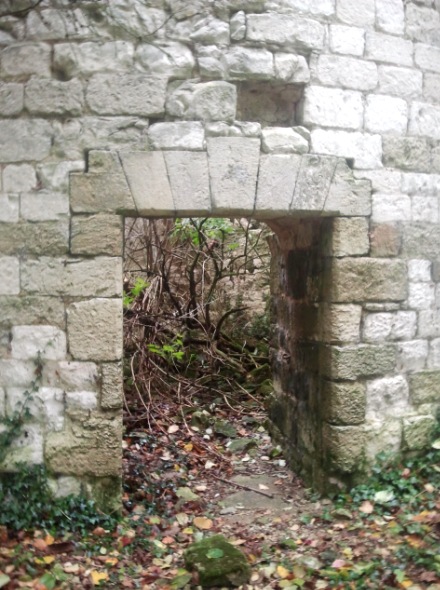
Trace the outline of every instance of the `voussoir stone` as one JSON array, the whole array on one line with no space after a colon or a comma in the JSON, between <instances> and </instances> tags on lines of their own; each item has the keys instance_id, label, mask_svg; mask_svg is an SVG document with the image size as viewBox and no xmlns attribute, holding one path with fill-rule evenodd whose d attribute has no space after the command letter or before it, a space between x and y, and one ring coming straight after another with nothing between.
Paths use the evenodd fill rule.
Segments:
<instances>
[{"instance_id":1,"label":"voussoir stone","mask_svg":"<svg viewBox=\"0 0 440 590\"><path fill-rule=\"evenodd\" d=\"M268 154L260 156L260 164L258 176L257 197L255 211L255 215L261 215L277 217L282 216L288 210L293 197L293 193L301 163L301 156L293 154Z\"/></svg>"},{"instance_id":2,"label":"voussoir stone","mask_svg":"<svg viewBox=\"0 0 440 590\"><path fill-rule=\"evenodd\" d=\"M186 151L170 151L164 153L176 214L181 216L206 215L211 209L211 201L208 162L207 153L197 153Z\"/></svg>"}]
</instances>

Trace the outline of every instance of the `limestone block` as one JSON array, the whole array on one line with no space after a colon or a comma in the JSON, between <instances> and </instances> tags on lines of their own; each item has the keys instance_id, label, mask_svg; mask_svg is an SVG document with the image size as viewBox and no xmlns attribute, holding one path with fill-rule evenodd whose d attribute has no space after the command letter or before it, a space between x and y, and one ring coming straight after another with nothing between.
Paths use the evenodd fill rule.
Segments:
<instances>
[{"instance_id":1,"label":"limestone block","mask_svg":"<svg viewBox=\"0 0 440 590\"><path fill-rule=\"evenodd\" d=\"M379 30L388 33L398 35L403 35L405 31L405 18L403 2L402 0L376 0L376 23Z\"/></svg>"},{"instance_id":2,"label":"limestone block","mask_svg":"<svg viewBox=\"0 0 440 590\"><path fill-rule=\"evenodd\" d=\"M266 10L273 12L279 11L280 12L286 12L290 11L294 12L307 13L318 16L328 17L335 13L335 0L271 0L265 4Z\"/></svg>"},{"instance_id":3,"label":"limestone block","mask_svg":"<svg viewBox=\"0 0 440 590\"><path fill-rule=\"evenodd\" d=\"M378 70L379 76L379 84L378 89L381 94L397 96L401 98L418 98L422 95L423 76L422 72L414 69L405 68L393 66L381 65Z\"/></svg>"},{"instance_id":4,"label":"limestone block","mask_svg":"<svg viewBox=\"0 0 440 590\"><path fill-rule=\"evenodd\" d=\"M429 105L428 103L414 102L411 107L409 129L409 133L413 135L420 135L434 138L435 139L440 139L440 106Z\"/></svg>"},{"instance_id":5,"label":"limestone block","mask_svg":"<svg viewBox=\"0 0 440 590\"><path fill-rule=\"evenodd\" d=\"M415 62L422 70L426 70L434 72L440 73L440 48L431 45L420 43L415 44Z\"/></svg>"},{"instance_id":6,"label":"limestone block","mask_svg":"<svg viewBox=\"0 0 440 590\"><path fill-rule=\"evenodd\" d=\"M225 70L229 79L238 79L242 80L251 79L272 79L274 76L274 63L273 54L265 49L261 49L242 47L233 47L223 54L223 61L225 65Z\"/></svg>"},{"instance_id":7,"label":"limestone block","mask_svg":"<svg viewBox=\"0 0 440 590\"><path fill-rule=\"evenodd\" d=\"M366 25L370 25L374 24L375 18L375 4L374 0L361 0L355 4L354 4L348 0L338 0L336 14L339 20L350 25L356 25L364 27Z\"/></svg>"},{"instance_id":8,"label":"limestone block","mask_svg":"<svg viewBox=\"0 0 440 590\"><path fill-rule=\"evenodd\" d=\"M167 150L196 150L200 151L204 149L205 134L202 123L195 121L189 122L173 122L157 123L150 126L148 132L148 136L151 147L156 150L160 149Z\"/></svg>"},{"instance_id":9,"label":"limestone block","mask_svg":"<svg viewBox=\"0 0 440 590\"><path fill-rule=\"evenodd\" d=\"M165 216L173 215L175 210L164 158L163 153L158 151L156 152L120 152L120 156L123 168L138 214L152 216Z\"/></svg>"},{"instance_id":10,"label":"limestone block","mask_svg":"<svg viewBox=\"0 0 440 590\"><path fill-rule=\"evenodd\" d=\"M385 165L391 167L400 168L404 170L412 170L420 172L431 172L431 152L432 148L428 140L424 138L414 137L396 137L388 136L383 138L383 160Z\"/></svg>"},{"instance_id":11,"label":"limestone block","mask_svg":"<svg viewBox=\"0 0 440 590\"><path fill-rule=\"evenodd\" d=\"M139 44L136 49L135 56L135 64L137 69L141 69L152 75L162 75L165 73L171 77L181 79L191 78L195 65L195 59L191 51L185 44L181 43L168 42L168 43L161 42L156 44Z\"/></svg>"},{"instance_id":12,"label":"limestone block","mask_svg":"<svg viewBox=\"0 0 440 590\"><path fill-rule=\"evenodd\" d=\"M402 134L406 133L408 121L408 115L407 104L404 99L393 97L377 95L368 95L367 98L365 113L365 129L370 132L374 133L389 134Z\"/></svg>"},{"instance_id":13,"label":"limestone block","mask_svg":"<svg viewBox=\"0 0 440 590\"><path fill-rule=\"evenodd\" d=\"M20 207L21 217L28 221L45 221L61 219L65 217L69 214L69 200L68 195L64 193L43 190L36 192L30 192L22 193L20 197Z\"/></svg>"},{"instance_id":14,"label":"limestone block","mask_svg":"<svg viewBox=\"0 0 440 590\"><path fill-rule=\"evenodd\" d=\"M358 471L361 466L365 451L366 438L363 428L359 426L339 426L326 424L323 433L323 441L324 451L331 468L344 473L350 473Z\"/></svg>"},{"instance_id":15,"label":"limestone block","mask_svg":"<svg viewBox=\"0 0 440 590\"><path fill-rule=\"evenodd\" d=\"M86 102L93 112L106 115L130 115L155 116L163 114L166 94L166 87L167 79L160 76L145 76L145 74L95 74L89 82L86 93Z\"/></svg>"},{"instance_id":16,"label":"limestone block","mask_svg":"<svg viewBox=\"0 0 440 590\"><path fill-rule=\"evenodd\" d=\"M418 313L418 335L423 338L437 337L440 336L440 310L420 310Z\"/></svg>"},{"instance_id":17,"label":"limestone block","mask_svg":"<svg viewBox=\"0 0 440 590\"><path fill-rule=\"evenodd\" d=\"M348 218L340 217L335 217L332 222L332 229L324 246L325 254L338 257L343 256L348 256L367 255L369 251L369 225L367 219L363 217L352 217Z\"/></svg>"},{"instance_id":18,"label":"limestone block","mask_svg":"<svg viewBox=\"0 0 440 590\"><path fill-rule=\"evenodd\" d=\"M71 219L71 233L70 250L72 255L95 255L122 256L123 244L123 222L122 217L109 214L98 214L89 216L73 216Z\"/></svg>"},{"instance_id":19,"label":"limestone block","mask_svg":"<svg viewBox=\"0 0 440 590\"><path fill-rule=\"evenodd\" d=\"M398 37L381 33L371 32L366 32L366 57L375 61L380 62L412 67L413 63L413 44L411 41Z\"/></svg>"},{"instance_id":20,"label":"limestone block","mask_svg":"<svg viewBox=\"0 0 440 590\"><path fill-rule=\"evenodd\" d=\"M167 113L172 116L191 120L214 121L232 121L235 119L236 107L236 87L228 82L223 81L199 82L188 81L183 83L180 83L172 89L167 98L166 107Z\"/></svg>"},{"instance_id":21,"label":"limestone block","mask_svg":"<svg viewBox=\"0 0 440 590\"><path fill-rule=\"evenodd\" d=\"M27 406L33 419L44 424L45 428L55 431L62 431L64 424L64 393L62 389L49 387L40 387L37 391L32 393L32 397ZM10 417L23 401L25 392L24 388L7 388L6 408Z\"/></svg>"},{"instance_id":22,"label":"limestone block","mask_svg":"<svg viewBox=\"0 0 440 590\"><path fill-rule=\"evenodd\" d=\"M409 195L399 194L374 193L372 199L372 220L375 222L382 222L380 223L399 221L409 221L411 218L411 200Z\"/></svg>"},{"instance_id":23,"label":"limestone block","mask_svg":"<svg viewBox=\"0 0 440 590\"><path fill-rule=\"evenodd\" d=\"M301 162L301 156L295 155L270 154L260 156L260 164L258 176L257 191L257 196L255 210L255 216L261 215L278 217L283 215L289 208L293 197L293 193Z\"/></svg>"},{"instance_id":24,"label":"limestone block","mask_svg":"<svg viewBox=\"0 0 440 590\"><path fill-rule=\"evenodd\" d=\"M373 224L370 233L371 256L376 257L384 257L395 256L399 254L401 247L401 234L399 229L396 224L389 224L384 223L380 224Z\"/></svg>"},{"instance_id":25,"label":"limestone block","mask_svg":"<svg viewBox=\"0 0 440 590\"><path fill-rule=\"evenodd\" d=\"M79 496L82 490L82 486L81 482L78 478L66 476L68 477L59 477L48 480L48 484L51 490L55 497L59 498L63 498L67 496L72 495Z\"/></svg>"},{"instance_id":26,"label":"limestone block","mask_svg":"<svg viewBox=\"0 0 440 590\"><path fill-rule=\"evenodd\" d=\"M17 316L24 325L37 324L50 324L55 325L61 328L65 328L64 307L64 303L57 297L34 297L32 296L28 297L0 296L0 325L10 326L16 321Z\"/></svg>"},{"instance_id":27,"label":"limestone block","mask_svg":"<svg viewBox=\"0 0 440 590\"><path fill-rule=\"evenodd\" d=\"M409 450L420 450L429 448L432 440L432 436L437 422L433 416L428 415L426 416L416 416L404 419L403 422L403 439L405 448Z\"/></svg>"},{"instance_id":28,"label":"limestone block","mask_svg":"<svg viewBox=\"0 0 440 590\"><path fill-rule=\"evenodd\" d=\"M319 308L319 338L324 342L359 342L360 338L360 332L362 308L358 305L330 304L321 304Z\"/></svg>"},{"instance_id":29,"label":"limestone block","mask_svg":"<svg viewBox=\"0 0 440 590\"><path fill-rule=\"evenodd\" d=\"M153 36L157 29L163 28L166 22L167 14L163 11L164 5L149 1L147 5L139 0L133 0L129 6L124 2L113 2L109 5L108 10L112 31L116 29L119 34L124 33L130 37L137 39L146 36ZM186 9L181 11L175 0L173 4L171 12L178 14L191 14L197 11L198 7L196 2Z\"/></svg>"},{"instance_id":30,"label":"limestone block","mask_svg":"<svg viewBox=\"0 0 440 590\"><path fill-rule=\"evenodd\" d=\"M67 313L67 321L69 352L75 360L112 361L118 361L122 356L122 307L120 299L105 299L101 298L75 303L69 306Z\"/></svg>"},{"instance_id":31,"label":"limestone block","mask_svg":"<svg viewBox=\"0 0 440 590\"><path fill-rule=\"evenodd\" d=\"M12 195L0 194L0 222L10 223L14 223L18 221L19 217L19 199L18 195Z\"/></svg>"},{"instance_id":32,"label":"limestone block","mask_svg":"<svg viewBox=\"0 0 440 590\"><path fill-rule=\"evenodd\" d=\"M340 380L356 380L361 377L370 377L383 375L395 370L396 350L393 345L368 345L364 344L355 346L341 346L329 345L322 348L320 352L320 369L322 374L327 378Z\"/></svg>"},{"instance_id":33,"label":"limestone block","mask_svg":"<svg viewBox=\"0 0 440 590\"><path fill-rule=\"evenodd\" d=\"M322 24L315 20L299 17L296 15L285 14L268 13L264 14L248 14L247 19L246 40L252 42L265 43L270 44L284 48L301 50L322 49L324 44L324 40L325 30Z\"/></svg>"},{"instance_id":34,"label":"limestone block","mask_svg":"<svg viewBox=\"0 0 440 590\"><path fill-rule=\"evenodd\" d=\"M435 303L435 286L433 283L419 282L410 282L409 287L407 304L412 309L418 310L425 309L429 309L433 307Z\"/></svg>"},{"instance_id":35,"label":"limestone block","mask_svg":"<svg viewBox=\"0 0 440 590\"><path fill-rule=\"evenodd\" d=\"M221 122L205 123L205 133L207 137L248 137L261 138L261 124L257 122L251 122L233 121L235 122L231 125Z\"/></svg>"},{"instance_id":36,"label":"limestone block","mask_svg":"<svg viewBox=\"0 0 440 590\"><path fill-rule=\"evenodd\" d=\"M267 127L262 130L262 151L268 153L297 153L301 154L309 152L309 143L304 137L291 128L281 127Z\"/></svg>"},{"instance_id":37,"label":"limestone block","mask_svg":"<svg viewBox=\"0 0 440 590\"><path fill-rule=\"evenodd\" d=\"M0 114L3 116L13 116L18 114L23 110L24 104L24 90L22 84L14 83L0 83Z\"/></svg>"},{"instance_id":38,"label":"limestone block","mask_svg":"<svg viewBox=\"0 0 440 590\"><path fill-rule=\"evenodd\" d=\"M360 57L364 54L365 40L365 34L364 29L350 26L333 24L330 27L330 48L333 53L346 54Z\"/></svg>"},{"instance_id":39,"label":"limestone block","mask_svg":"<svg viewBox=\"0 0 440 590\"><path fill-rule=\"evenodd\" d=\"M421 282L431 282L432 278L431 273L431 269L432 265L431 261L422 259L417 259L413 260L408 260L408 276L410 281Z\"/></svg>"},{"instance_id":40,"label":"limestone block","mask_svg":"<svg viewBox=\"0 0 440 590\"><path fill-rule=\"evenodd\" d=\"M440 103L440 75L436 74L432 74L427 72L424 76L423 96L426 102L433 103Z\"/></svg>"},{"instance_id":41,"label":"limestone block","mask_svg":"<svg viewBox=\"0 0 440 590\"><path fill-rule=\"evenodd\" d=\"M47 157L51 149L52 129L50 122L45 120L37 119L16 119L12 120L0 120L0 160L4 163L22 161L42 160Z\"/></svg>"},{"instance_id":42,"label":"limestone block","mask_svg":"<svg viewBox=\"0 0 440 590\"><path fill-rule=\"evenodd\" d=\"M13 326L11 333L12 337L11 344L11 357L15 359L28 360L35 360L39 355L42 359L53 360L63 360L66 356L66 337L65 332L54 326L33 325L31 326Z\"/></svg>"},{"instance_id":43,"label":"limestone block","mask_svg":"<svg viewBox=\"0 0 440 590\"><path fill-rule=\"evenodd\" d=\"M363 124L363 105L362 96L359 92L315 86L308 86L305 91L301 122L306 125L311 125L346 128L355 130L361 128Z\"/></svg>"},{"instance_id":44,"label":"limestone block","mask_svg":"<svg viewBox=\"0 0 440 590\"><path fill-rule=\"evenodd\" d=\"M370 179L373 191L376 191L386 193L400 193L402 184L402 175L398 170L384 169L380 169L378 170L354 170L353 173L354 177L359 178L365 178Z\"/></svg>"},{"instance_id":45,"label":"limestone block","mask_svg":"<svg viewBox=\"0 0 440 590\"><path fill-rule=\"evenodd\" d=\"M17 43L3 49L0 54L0 61L2 76L7 77L25 77L33 75L40 77L51 77L50 63L51 61L51 45L44 43Z\"/></svg>"},{"instance_id":46,"label":"limestone block","mask_svg":"<svg viewBox=\"0 0 440 590\"><path fill-rule=\"evenodd\" d=\"M252 138L228 137L212 137L207 139L209 172L211 181L212 201L213 212L220 213L249 215L253 212L255 203L256 185L259 162L260 140Z\"/></svg>"},{"instance_id":47,"label":"limestone block","mask_svg":"<svg viewBox=\"0 0 440 590\"><path fill-rule=\"evenodd\" d=\"M69 184L69 174L72 172L85 172L85 164L84 159L80 160L57 162L43 163L37 165L37 172L40 183L45 188L50 190L68 192ZM23 192L27 192L31 189L27 189Z\"/></svg>"},{"instance_id":48,"label":"limestone block","mask_svg":"<svg viewBox=\"0 0 440 590\"><path fill-rule=\"evenodd\" d=\"M123 393L122 364L118 363L104 363L102 366L102 384L100 405L102 409L116 409L122 407Z\"/></svg>"},{"instance_id":49,"label":"limestone block","mask_svg":"<svg viewBox=\"0 0 440 590\"><path fill-rule=\"evenodd\" d=\"M88 213L123 212L136 214L136 207L132 195L125 176L121 173L110 173L106 174L86 174L72 173L70 176L70 205L73 213Z\"/></svg>"},{"instance_id":50,"label":"limestone block","mask_svg":"<svg viewBox=\"0 0 440 590\"><path fill-rule=\"evenodd\" d=\"M374 135L357 132L351 132L340 130L334 130L316 129L311 132L312 147L312 151L316 153L326 154L348 158L354 158L354 164L356 168L376 169L382 167L382 143L380 135Z\"/></svg>"},{"instance_id":51,"label":"limestone block","mask_svg":"<svg viewBox=\"0 0 440 590\"><path fill-rule=\"evenodd\" d=\"M219 19L209 16L196 22L193 32L189 35L192 41L210 45L222 45L229 44L230 31L229 24Z\"/></svg>"},{"instance_id":52,"label":"limestone block","mask_svg":"<svg viewBox=\"0 0 440 590\"><path fill-rule=\"evenodd\" d=\"M440 236L436 224L416 223L405 225L402 229L403 236L402 245L402 254L407 257L414 258L426 258L435 259L440 256Z\"/></svg>"},{"instance_id":53,"label":"limestone block","mask_svg":"<svg viewBox=\"0 0 440 590\"><path fill-rule=\"evenodd\" d=\"M412 340L414 341L401 342L398 346L398 352L397 367L398 371L405 372L420 371L424 369L426 365L428 354L428 344L426 340Z\"/></svg>"},{"instance_id":54,"label":"limestone block","mask_svg":"<svg viewBox=\"0 0 440 590\"><path fill-rule=\"evenodd\" d=\"M20 292L20 264L19 259L11 256L0 256L0 295L18 295Z\"/></svg>"},{"instance_id":55,"label":"limestone block","mask_svg":"<svg viewBox=\"0 0 440 590\"><path fill-rule=\"evenodd\" d=\"M4 388L9 387L28 387L35 380L36 374L36 368L34 360L30 361L12 360L0 360L0 386Z\"/></svg>"},{"instance_id":56,"label":"limestone block","mask_svg":"<svg viewBox=\"0 0 440 590\"><path fill-rule=\"evenodd\" d=\"M26 29L27 37L31 39L52 40L62 40L66 38L80 39L92 35L90 23L85 20L83 12L79 9L75 10L63 11L53 8L48 8L40 11L30 11L26 19Z\"/></svg>"},{"instance_id":57,"label":"limestone block","mask_svg":"<svg viewBox=\"0 0 440 590\"><path fill-rule=\"evenodd\" d=\"M429 354L427 362L427 369L440 369L440 338L435 338L429 342Z\"/></svg>"},{"instance_id":58,"label":"limestone block","mask_svg":"<svg viewBox=\"0 0 440 590\"><path fill-rule=\"evenodd\" d=\"M60 361L55 363L45 362L43 369L43 383L53 387L58 387L65 391L97 391L99 379L98 366L94 363L88 362Z\"/></svg>"},{"instance_id":59,"label":"limestone block","mask_svg":"<svg viewBox=\"0 0 440 590\"><path fill-rule=\"evenodd\" d=\"M92 259L58 258L41 257L35 260L26 260L22 262L22 270L21 277L23 290L29 293L36 293L40 294L87 297L93 296L104 297L111 297L120 296L122 291L122 266L121 259L116 257L102 257Z\"/></svg>"},{"instance_id":60,"label":"limestone block","mask_svg":"<svg viewBox=\"0 0 440 590\"><path fill-rule=\"evenodd\" d=\"M330 86L334 86L364 91L375 89L378 82L378 76L377 65L371 62L366 61L349 57L321 54L318 58L313 73L319 83Z\"/></svg>"},{"instance_id":61,"label":"limestone block","mask_svg":"<svg viewBox=\"0 0 440 590\"><path fill-rule=\"evenodd\" d=\"M128 70L132 67L134 52L133 43L126 41L108 41L106 42L62 43L54 45L53 67L58 73L63 75L64 79L68 79L79 76L89 76L97 72L108 71Z\"/></svg>"},{"instance_id":62,"label":"limestone block","mask_svg":"<svg viewBox=\"0 0 440 590\"><path fill-rule=\"evenodd\" d=\"M286 83L305 84L309 82L310 78L310 73L308 64L304 57L288 53L274 53L274 59L275 77L279 80Z\"/></svg>"},{"instance_id":63,"label":"limestone block","mask_svg":"<svg viewBox=\"0 0 440 590\"><path fill-rule=\"evenodd\" d=\"M18 193L31 191L35 189L37 184L37 180L34 167L28 164L17 165L11 164L4 168L3 173L3 190L6 192Z\"/></svg>"},{"instance_id":64,"label":"limestone block","mask_svg":"<svg viewBox=\"0 0 440 590\"><path fill-rule=\"evenodd\" d=\"M26 254L26 256L34 255L39 256L46 255L51 256L59 256L65 254L68 250L69 228L68 219L60 221L26 222L0 224L0 253L9 254Z\"/></svg>"},{"instance_id":65,"label":"limestone block","mask_svg":"<svg viewBox=\"0 0 440 590\"><path fill-rule=\"evenodd\" d=\"M386 421L376 420L365 424L364 429L367 441L366 446L366 457L373 465L376 461L377 455L385 449L392 453L397 453L401 450L402 432L402 428L401 419L394 419L388 418Z\"/></svg>"},{"instance_id":66,"label":"limestone block","mask_svg":"<svg viewBox=\"0 0 440 590\"><path fill-rule=\"evenodd\" d=\"M438 403L440 400L440 371L422 371L424 372L414 373L409 376L411 400L416 405L434 403Z\"/></svg>"},{"instance_id":67,"label":"limestone block","mask_svg":"<svg viewBox=\"0 0 440 590\"><path fill-rule=\"evenodd\" d=\"M304 155L302 159L297 181L295 185L290 211L296 211L321 212L323 208L325 200L330 188L330 186L337 163L336 158L313 155Z\"/></svg>"},{"instance_id":68,"label":"limestone block","mask_svg":"<svg viewBox=\"0 0 440 590\"><path fill-rule=\"evenodd\" d=\"M346 216L358 216L362 215L366 216L371 214L371 187L368 181L354 179L352 171L348 166L345 161L339 161L336 166L335 172L324 204L323 211L327 213L336 213Z\"/></svg>"},{"instance_id":69,"label":"limestone block","mask_svg":"<svg viewBox=\"0 0 440 590\"><path fill-rule=\"evenodd\" d=\"M417 326L417 316L416 312L410 311L398 311L394 313L367 313L363 319L363 327L362 336L365 341L398 340L412 340L416 334Z\"/></svg>"},{"instance_id":70,"label":"limestone block","mask_svg":"<svg viewBox=\"0 0 440 590\"><path fill-rule=\"evenodd\" d=\"M390 260L358 257L360 258L336 258L331 261L330 285L326 286L332 301L339 302L389 301L400 301L406 299L407 289L406 264L400 260Z\"/></svg>"},{"instance_id":71,"label":"limestone block","mask_svg":"<svg viewBox=\"0 0 440 590\"><path fill-rule=\"evenodd\" d=\"M1 466L3 471L15 471L17 463L23 463L27 465L41 465L44 461L43 455L44 451L44 441L42 429L42 424L27 423L25 427L17 438L13 442L4 461Z\"/></svg>"},{"instance_id":72,"label":"limestone block","mask_svg":"<svg viewBox=\"0 0 440 590\"><path fill-rule=\"evenodd\" d=\"M227 78L227 69L224 57L224 52L220 50L217 46L200 46L196 48L197 62L199 72L202 77L210 79Z\"/></svg>"},{"instance_id":73,"label":"limestone block","mask_svg":"<svg viewBox=\"0 0 440 590\"><path fill-rule=\"evenodd\" d=\"M197 153L186 151L181 151L171 152L164 152L164 155L175 209L178 216L206 215L211 209L211 202L208 163L208 158L206 153Z\"/></svg>"},{"instance_id":74,"label":"limestone block","mask_svg":"<svg viewBox=\"0 0 440 590\"><path fill-rule=\"evenodd\" d=\"M322 416L329 424L344 425L354 425L362 423L365 419L366 393L365 384L361 382L325 382L323 389L323 399Z\"/></svg>"},{"instance_id":75,"label":"limestone block","mask_svg":"<svg viewBox=\"0 0 440 590\"><path fill-rule=\"evenodd\" d=\"M440 41L440 14L438 10L438 6L434 7L421 6L411 3L406 8L406 33L411 39L434 45L438 45Z\"/></svg>"},{"instance_id":76,"label":"limestone block","mask_svg":"<svg viewBox=\"0 0 440 590\"><path fill-rule=\"evenodd\" d=\"M68 435L65 433L55 433L49 435L47 439L45 457L48 468L57 473L68 475L73 475L76 477L84 475L95 477L116 476L120 476L122 461L122 455L121 450L113 447L108 448L102 445L91 447L87 442Z\"/></svg>"},{"instance_id":77,"label":"limestone block","mask_svg":"<svg viewBox=\"0 0 440 590\"><path fill-rule=\"evenodd\" d=\"M25 105L27 110L32 114L51 115L78 115L82 113L84 104L84 96L82 84L79 80L72 80L67 82L63 82L55 80L37 79L33 78L27 84L25 88Z\"/></svg>"},{"instance_id":78,"label":"limestone block","mask_svg":"<svg viewBox=\"0 0 440 590\"><path fill-rule=\"evenodd\" d=\"M98 404L97 395L96 391L75 391L71 392L66 392L66 404L68 409L76 409L91 410L96 409Z\"/></svg>"},{"instance_id":79,"label":"limestone block","mask_svg":"<svg viewBox=\"0 0 440 590\"><path fill-rule=\"evenodd\" d=\"M437 196L440 189L440 175L436 174L402 173L402 192L409 194L428 195Z\"/></svg>"},{"instance_id":80,"label":"limestone block","mask_svg":"<svg viewBox=\"0 0 440 590\"><path fill-rule=\"evenodd\" d=\"M246 32L246 13L243 11L239 11L231 16L230 23L230 36L231 40L236 41L241 41L245 38Z\"/></svg>"}]
</instances>

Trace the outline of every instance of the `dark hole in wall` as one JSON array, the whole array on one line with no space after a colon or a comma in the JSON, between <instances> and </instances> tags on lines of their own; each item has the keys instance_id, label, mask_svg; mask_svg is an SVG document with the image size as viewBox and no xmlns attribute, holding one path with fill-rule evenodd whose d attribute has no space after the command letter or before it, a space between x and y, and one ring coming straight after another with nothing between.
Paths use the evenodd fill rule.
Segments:
<instances>
[{"instance_id":1,"label":"dark hole in wall","mask_svg":"<svg viewBox=\"0 0 440 590\"><path fill-rule=\"evenodd\" d=\"M241 82L237 83L237 119L243 121L255 121L261 123L262 127L269 126L284 126L288 127L295 125L296 107L302 95L302 87L297 85L290 84L280 85L275 85L271 82L262 82Z\"/></svg>"}]
</instances>

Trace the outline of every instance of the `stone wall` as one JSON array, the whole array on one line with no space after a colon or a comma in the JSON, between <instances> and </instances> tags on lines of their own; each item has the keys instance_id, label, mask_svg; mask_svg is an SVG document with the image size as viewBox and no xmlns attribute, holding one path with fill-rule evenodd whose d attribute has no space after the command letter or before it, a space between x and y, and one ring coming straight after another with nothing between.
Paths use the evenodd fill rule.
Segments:
<instances>
[{"instance_id":1,"label":"stone wall","mask_svg":"<svg viewBox=\"0 0 440 590\"><path fill-rule=\"evenodd\" d=\"M33 418L9 454L4 469L19 459L48 465L60 493L78 489L81 481L98 497L117 497L120 474L122 216L201 215L250 215L271 221L278 237L273 243L275 306L281 318L276 341L278 415L291 416L277 422L291 449L291 457L319 485L329 477L348 482L380 449L421 449L427 443L440 402L440 272L439 268L440 112L440 10L437 1L352 0L51 0L6 0L0 7L0 413L9 416L33 381L36 357L40 353L44 370L31 406Z\"/></svg>"}]
</instances>

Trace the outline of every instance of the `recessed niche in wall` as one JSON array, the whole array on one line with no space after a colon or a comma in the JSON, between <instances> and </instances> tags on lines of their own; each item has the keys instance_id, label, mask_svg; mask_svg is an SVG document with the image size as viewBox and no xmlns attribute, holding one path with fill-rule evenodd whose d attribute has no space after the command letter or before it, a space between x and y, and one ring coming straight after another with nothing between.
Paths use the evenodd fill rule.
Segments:
<instances>
[{"instance_id":1,"label":"recessed niche in wall","mask_svg":"<svg viewBox=\"0 0 440 590\"><path fill-rule=\"evenodd\" d=\"M290 84L280 85L274 85L273 82L260 82L237 82L237 120L246 121L255 121L260 122L262 126L284 126L289 127L295 124L295 117L296 105L302 96L302 86Z\"/></svg>"}]
</instances>

